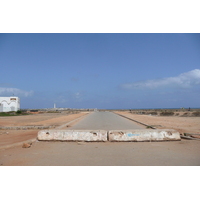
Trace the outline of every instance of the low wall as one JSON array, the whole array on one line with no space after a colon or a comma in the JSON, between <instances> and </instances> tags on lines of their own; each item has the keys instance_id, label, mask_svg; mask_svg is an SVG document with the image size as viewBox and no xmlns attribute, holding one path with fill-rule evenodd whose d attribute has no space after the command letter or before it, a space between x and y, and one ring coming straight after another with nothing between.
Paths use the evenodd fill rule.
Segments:
<instances>
[{"instance_id":1,"label":"low wall","mask_svg":"<svg viewBox=\"0 0 200 200\"><path fill-rule=\"evenodd\" d=\"M89 141L87 142L96 141L104 141L102 142L109 141L113 142L128 141L126 142L135 141L170 141L181 140L179 132L176 131L172 129L156 129L152 130L148 129L137 129L133 130L113 130L109 131L103 130L42 130L38 132L38 140L51 141Z\"/></svg>"},{"instance_id":2,"label":"low wall","mask_svg":"<svg viewBox=\"0 0 200 200\"><path fill-rule=\"evenodd\" d=\"M123 131L117 130L112 130L108 132L108 140L112 142L113 141L166 141L181 140L179 132L176 131L172 129L152 129L154 130L148 129L142 129L140 130L127 130Z\"/></svg>"},{"instance_id":3,"label":"low wall","mask_svg":"<svg viewBox=\"0 0 200 200\"><path fill-rule=\"evenodd\" d=\"M95 141L107 141L107 131L99 130L94 131L80 130L43 130L38 132L38 140L43 140L50 141L48 140L57 141Z\"/></svg>"}]
</instances>

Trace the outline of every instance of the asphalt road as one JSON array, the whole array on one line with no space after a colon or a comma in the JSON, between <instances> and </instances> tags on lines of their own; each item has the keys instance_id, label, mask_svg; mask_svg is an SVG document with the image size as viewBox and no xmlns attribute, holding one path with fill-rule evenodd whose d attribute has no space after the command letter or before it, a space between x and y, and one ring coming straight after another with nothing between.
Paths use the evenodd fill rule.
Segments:
<instances>
[{"instance_id":1,"label":"asphalt road","mask_svg":"<svg viewBox=\"0 0 200 200\"><path fill-rule=\"evenodd\" d=\"M200 159L199 155L200 149L199 141L193 140L186 140L182 139L181 141L151 142L56 142L52 141L50 142L35 141L30 148L22 148L22 146L18 146L6 149L0 149L0 166L200 166ZM68 129L101 129L105 130L118 129L133 129L144 128L142 126L110 112L94 112L82 119L75 125Z\"/></svg>"},{"instance_id":2,"label":"asphalt road","mask_svg":"<svg viewBox=\"0 0 200 200\"><path fill-rule=\"evenodd\" d=\"M118 130L137 129L142 129L147 128L130 120L124 118L118 115L111 112L106 111L104 112L98 112L98 111L90 114L85 117L73 126L72 126L67 129L80 130Z\"/></svg>"}]
</instances>

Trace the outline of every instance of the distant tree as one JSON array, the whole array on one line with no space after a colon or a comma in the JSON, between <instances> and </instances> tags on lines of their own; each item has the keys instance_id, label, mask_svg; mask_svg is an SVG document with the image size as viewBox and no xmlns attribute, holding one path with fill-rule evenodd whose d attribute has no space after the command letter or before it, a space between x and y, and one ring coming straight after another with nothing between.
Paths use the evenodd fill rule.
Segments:
<instances>
[{"instance_id":1,"label":"distant tree","mask_svg":"<svg viewBox=\"0 0 200 200\"><path fill-rule=\"evenodd\" d=\"M19 110L15 113L17 114L21 114L22 112L23 111Z\"/></svg>"}]
</instances>

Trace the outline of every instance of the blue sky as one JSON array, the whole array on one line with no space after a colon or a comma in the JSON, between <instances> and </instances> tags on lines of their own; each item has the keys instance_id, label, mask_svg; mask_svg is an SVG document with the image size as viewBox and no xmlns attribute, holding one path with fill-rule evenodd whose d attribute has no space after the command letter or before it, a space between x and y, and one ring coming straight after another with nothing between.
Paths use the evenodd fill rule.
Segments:
<instances>
[{"instance_id":1,"label":"blue sky","mask_svg":"<svg viewBox=\"0 0 200 200\"><path fill-rule=\"evenodd\" d=\"M159 108L200 107L200 34L153 34L143 33L145 34L134 33L120 34L114 33L106 34L100 33L80 34L63 33L57 34L29 34L21 33L3 34L0 34L0 71L1 75L0 84L0 96L19 96L21 100L21 108L52 108L55 102L57 107L78 108L136 109L141 108Z\"/></svg>"}]
</instances>

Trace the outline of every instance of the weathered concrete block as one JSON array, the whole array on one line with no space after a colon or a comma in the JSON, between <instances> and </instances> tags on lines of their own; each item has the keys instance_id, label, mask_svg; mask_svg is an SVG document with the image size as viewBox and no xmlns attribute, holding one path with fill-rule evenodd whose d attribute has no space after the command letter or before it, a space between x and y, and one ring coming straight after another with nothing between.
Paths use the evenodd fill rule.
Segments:
<instances>
[{"instance_id":1,"label":"weathered concrete block","mask_svg":"<svg viewBox=\"0 0 200 200\"><path fill-rule=\"evenodd\" d=\"M38 140L44 140L51 141L49 140L68 141L107 141L107 131L99 130L89 131L91 130L42 130L38 132Z\"/></svg>"},{"instance_id":2,"label":"weathered concrete block","mask_svg":"<svg viewBox=\"0 0 200 200\"><path fill-rule=\"evenodd\" d=\"M181 140L179 132L176 131L172 129L139 129L135 130L113 130L108 132L108 140L111 141L166 141Z\"/></svg>"}]
</instances>

